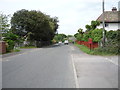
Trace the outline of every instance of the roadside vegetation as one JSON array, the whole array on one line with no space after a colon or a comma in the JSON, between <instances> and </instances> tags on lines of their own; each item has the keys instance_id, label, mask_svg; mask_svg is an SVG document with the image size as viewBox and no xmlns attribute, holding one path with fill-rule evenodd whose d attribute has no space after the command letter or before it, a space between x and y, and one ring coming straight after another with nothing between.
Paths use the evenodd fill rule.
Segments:
<instances>
[{"instance_id":1,"label":"roadside vegetation","mask_svg":"<svg viewBox=\"0 0 120 90\"><path fill-rule=\"evenodd\" d=\"M80 28L76 34L74 35L76 39L77 40L75 45L79 47L80 49L88 54L97 55L120 55L120 44L119 46L120 38L120 30L112 31L114 30L108 31L105 30L105 37L106 35L105 45L103 48L102 43L103 45L102 40L102 35L103 29L98 29L97 27L100 23L97 21L91 21L91 25L86 25L86 30L87 31L83 32L83 29ZM87 42L89 42L89 38L91 38L93 42L93 44L96 43L98 44L98 47L92 47L92 49L90 52L90 48L86 47L85 44L82 43L82 44L77 43L80 41Z\"/></svg>"},{"instance_id":2,"label":"roadside vegetation","mask_svg":"<svg viewBox=\"0 0 120 90\"><path fill-rule=\"evenodd\" d=\"M65 41L66 38L67 40L67 35L63 34L56 34L54 38L53 37L53 42L56 43L61 42L59 41L63 42Z\"/></svg>"},{"instance_id":3,"label":"roadside vegetation","mask_svg":"<svg viewBox=\"0 0 120 90\"><path fill-rule=\"evenodd\" d=\"M59 25L58 24L59 21L57 17L52 17L43 13L40 11L33 10L29 11L30 10L21 9L23 10L16 11L11 18L9 15L6 15L2 13L0 13L0 29L2 34L0 34L0 39L1 41L5 41L7 46L7 52L19 51L20 50L14 50L18 47L25 48L32 48L46 46L52 44L52 41L54 37L55 36ZM9 21L8 19L10 19L10 24L8 23Z\"/></svg>"},{"instance_id":4,"label":"roadside vegetation","mask_svg":"<svg viewBox=\"0 0 120 90\"><path fill-rule=\"evenodd\" d=\"M96 55L107 56L118 55L116 54L115 53L106 51L102 48L97 48L90 50L90 48L86 47L87 46L76 44L75 42L75 46L76 46L82 51L86 53L92 55Z\"/></svg>"}]
</instances>

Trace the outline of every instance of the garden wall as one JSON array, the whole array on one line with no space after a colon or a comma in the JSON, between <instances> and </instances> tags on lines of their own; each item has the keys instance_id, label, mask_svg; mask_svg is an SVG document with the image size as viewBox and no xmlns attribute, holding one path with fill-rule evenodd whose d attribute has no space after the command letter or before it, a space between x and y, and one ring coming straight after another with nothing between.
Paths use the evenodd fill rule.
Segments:
<instances>
[{"instance_id":1,"label":"garden wall","mask_svg":"<svg viewBox=\"0 0 120 90\"><path fill-rule=\"evenodd\" d=\"M3 53L1 54L6 53L6 43L4 41L0 41L0 53Z\"/></svg>"}]
</instances>

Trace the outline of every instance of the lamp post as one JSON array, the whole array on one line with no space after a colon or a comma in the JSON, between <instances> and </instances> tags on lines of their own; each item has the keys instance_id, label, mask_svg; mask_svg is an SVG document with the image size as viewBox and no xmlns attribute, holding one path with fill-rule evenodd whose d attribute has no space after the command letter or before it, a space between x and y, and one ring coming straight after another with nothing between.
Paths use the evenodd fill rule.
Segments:
<instances>
[{"instance_id":1,"label":"lamp post","mask_svg":"<svg viewBox=\"0 0 120 90\"><path fill-rule=\"evenodd\" d=\"M103 41L102 45L103 43L103 47L105 47L105 16L104 9L105 11L104 6L104 0L103 0L102 5L103 13L102 17L103 21L102 19L103 29L103 38L102 43Z\"/></svg>"}]
</instances>

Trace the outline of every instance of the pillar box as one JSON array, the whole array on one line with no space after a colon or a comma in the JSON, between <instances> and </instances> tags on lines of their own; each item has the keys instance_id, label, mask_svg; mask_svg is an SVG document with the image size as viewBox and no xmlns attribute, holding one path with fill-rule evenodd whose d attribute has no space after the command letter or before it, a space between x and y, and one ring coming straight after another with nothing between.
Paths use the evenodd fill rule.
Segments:
<instances>
[{"instance_id":1,"label":"pillar box","mask_svg":"<svg viewBox=\"0 0 120 90\"><path fill-rule=\"evenodd\" d=\"M6 42L4 41L0 41L0 52L1 54L6 53Z\"/></svg>"}]
</instances>

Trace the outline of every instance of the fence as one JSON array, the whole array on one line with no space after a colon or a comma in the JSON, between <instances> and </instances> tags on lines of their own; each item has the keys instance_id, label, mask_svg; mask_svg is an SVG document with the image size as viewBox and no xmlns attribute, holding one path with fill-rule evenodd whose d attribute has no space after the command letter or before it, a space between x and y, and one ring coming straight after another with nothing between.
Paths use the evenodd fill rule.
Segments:
<instances>
[{"instance_id":1,"label":"fence","mask_svg":"<svg viewBox=\"0 0 120 90\"><path fill-rule=\"evenodd\" d=\"M86 41L76 41L76 43L80 45L84 45L88 47L89 48L93 48L91 49L98 48L98 42L93 42L92 44L88 44L90 43Z\"/></svg>"}]
</instances>

